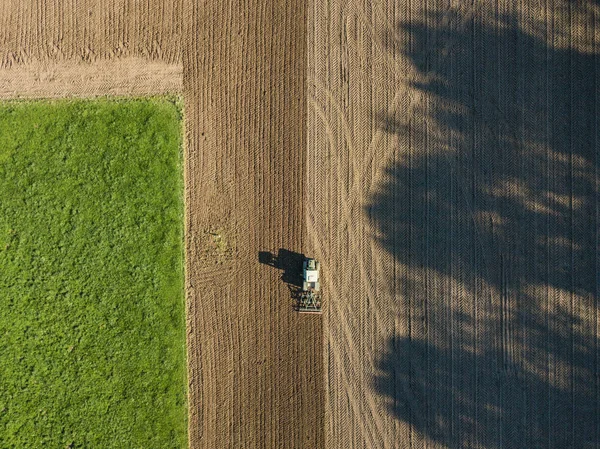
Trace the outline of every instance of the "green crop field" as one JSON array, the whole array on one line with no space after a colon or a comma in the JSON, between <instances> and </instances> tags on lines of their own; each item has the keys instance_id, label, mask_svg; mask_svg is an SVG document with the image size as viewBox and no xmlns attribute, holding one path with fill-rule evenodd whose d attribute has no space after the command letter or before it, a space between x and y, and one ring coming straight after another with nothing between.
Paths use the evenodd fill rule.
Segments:
<instances>
[{"instance_id":1,"label":"green crop field","mask_svg":"<svg viewBox=\"0 0 600 449\"><path fill-rule=\"evenodd\" d=\"M0 103L0 448L179 448L187 446L185 319L183 280L183 190L181 138L181 109L176 100L167 98L124 100L74 100Z\"/></svg>"}]
</instances>

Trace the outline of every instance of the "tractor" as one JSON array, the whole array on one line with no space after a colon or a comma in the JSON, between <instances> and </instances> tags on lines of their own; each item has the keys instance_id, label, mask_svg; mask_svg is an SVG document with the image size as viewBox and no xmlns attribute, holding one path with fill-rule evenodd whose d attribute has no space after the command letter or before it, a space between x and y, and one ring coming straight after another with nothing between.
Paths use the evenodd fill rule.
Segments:
<instances>
[{"instance_id":1,"label":"tractor","mask_svg":"<svg viewBox=\"0 0 600 449\"><path fill-rule=\"evenodd\" d=\"M321 302L321 297L319 277L320 263L314 259L310 258L305 258L303 262L302 273L302 278L303 284L298 303L297 310L302 313L322 313Z\"/></svg>"}]
</instances>

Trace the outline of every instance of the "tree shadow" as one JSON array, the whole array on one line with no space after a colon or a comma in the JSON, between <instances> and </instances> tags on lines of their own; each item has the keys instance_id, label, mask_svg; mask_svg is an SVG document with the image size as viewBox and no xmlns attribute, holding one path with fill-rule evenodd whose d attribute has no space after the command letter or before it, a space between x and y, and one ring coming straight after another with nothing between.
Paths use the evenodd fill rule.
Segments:
<instances>
[{"instance_id":1,"label":"tree shadow","mask_svg":"<svg viewBox=\"0 0 600 449\"><path fill-rule=\"evenodd\" d=\"M408 58L417 72L411 87L428 98L420 111L376 115L380 128L395 137L396 156L365 208L379 243L409 270L425 273L422 277L401 279L408 309L397 312L408 320L426 304L421 335L392 337L378 366L374 387L386 400L393 414L429 439L451 447L596 447L600 442L598 362L596 327L598 286L598 151L600 147L598 53L576 49L586 24L572 20L569 45L550 44L524 31L516 19L508 15L489 25L456 13L430 14L425 22L401 23L399 33L408 36L408 47L397 49L392 35L389 50ZM458 286L445 296L431 286L438 281ZM596 19L587 16L587 26Z\"/></svg>"},{"instance_id":2,"label":"tree shadow","mask_svg":"<svg viewBox=\"0 0 600 449\"><path fill-rule=\"evenodd\" d=\"M584 383L565 388L560 387L525 370L520 365L503 364L504 354L492 348L483 348L481 353L475 354L463 348L443 348L406 337L399 337L389 340L384 354L378 361L374 386L378 393L384 395L389 412L431 440L451 448L484 447L528 448L541 447L578 448L597 447L598 441L597 424L598 404L596 383ZM578 381L594 378L593 366L575 366ZM594 348L578 348L575 356L580 360L594 356ZM468 363L479 368L475 371L463 371L459 366ZM565 336L555 336L557 344L569 344L570 339ZM570 413L576 404L577 410L575 414ZM554 421L558 423L556 427L550 427Z\"/></svg>"}]
</instances>

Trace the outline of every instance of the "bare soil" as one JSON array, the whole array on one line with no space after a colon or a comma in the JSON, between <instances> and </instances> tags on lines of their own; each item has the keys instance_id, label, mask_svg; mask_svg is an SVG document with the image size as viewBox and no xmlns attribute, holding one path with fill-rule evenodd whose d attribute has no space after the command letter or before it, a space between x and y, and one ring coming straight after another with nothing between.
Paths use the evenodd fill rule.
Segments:
<instances>
[{"instance_id":1,"label":"bare soil","mask_svg":"<svg viewBox=\"0 0 600 449\"><path fill-rule=\"evenodd\" d=\"M293 275L300 270L305 241L304 198L306 131L306 8L302 2L253 0L241 8L237 2L207 2L186 12L192 19L188 33L196 38L184 56L184 88L186 104L186 127L189 133L186 161L187 189L188 282L190 382L190 439L192 447L257 447L323 448L324 434L322 316L299 316L293 309ZM275 267L259 260L259 252L269 252L281 258Z\"/></svg>"},{"instance_id":2,"label":"bare soil","mask_svg":"<svg viewBox=\"0 0 600 449\"><path fill-rule=\"evenodd\" d=\"M123 0L1 0L0 5L0 68L36 62L81 61L91 62L123 57L140 57L172 64L182 60L182 50L191 37L182 35L184 23L182 19L184 0L151 0L147 1Z\"/></svg>"},{"instance_id":3,"label":"bare soil","mask_svg":"<svg viewBox=\"0 0 600 449\"><path fill-rule=\"evenodd\" d=\"M183 69L181 64L167 64L159 60L151 61L133 57L88 63L66 61L41 63L37 62L0 70L0 99L54 98L73 97L89 97L109 95L118 96L138 96L173 93L180 94L183 88Z\"/></svg>"},{"instance_id":4,"label":"bare soil","mask_svg":"<svg viewBox=\"0 0 600 449\"><path fill-rule=\"evenodd\" d=\"M307 235L313 252L324 261L328 303L324 322L326 373L326 447L361 448L462 448L597 447L600 442L598 327L598 160L600 138L600 10L597 2L433 1L313 1L309 17L307 205Z\"/></svg>"}]
</instances>

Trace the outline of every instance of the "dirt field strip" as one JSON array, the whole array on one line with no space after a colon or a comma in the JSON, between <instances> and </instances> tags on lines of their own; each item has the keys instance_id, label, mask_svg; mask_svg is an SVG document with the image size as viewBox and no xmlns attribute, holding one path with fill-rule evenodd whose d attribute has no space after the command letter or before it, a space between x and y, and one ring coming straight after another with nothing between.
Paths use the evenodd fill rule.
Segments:
<instances>
[{"instance_id":1,"label":"dirt field strip","mask_svg":"<svg viewBox=\"0 0 600 449\"><path fill-rule=\"evenodd\" d=\"M355 1L313 2L309 15L307 209L308 246L325 262L325 281L329 295L324 325L326 340L326 447L362 448L451 447L513 448L518 447L596 447L600 442L597 378L598 374L598 199L600 11L594 2L461 2L433 0L416 1Z\"/></svg>"},{"instance_id":2,"label":"dirt field strip","mask_svg":"<svg viewBox=\"0 0 600 449\"><path fill-rule=\"evenodd\" d=\"M30 64L0 70L0 99L7 99L81 97L89 97L109 95L118 96L128 95L133 96L151 95L172 93L177 94L181 93L183 88L183 72L182 65L168 64L158 61L147 61L140 58L125 58L91 63L72 63L65 61L57 63Z\"/></svg>"},{"instance_id":3,"label":"dirt field strip","mask_svg":"<svg viewBox=\"0 0 600 449\"><path fill-rule=\"evenodd\" d=\"M242 6L236 1L212 1L190 6L183 16L192 18L187 34L196 37L184 51L184 87L188 129L187 170L187 243L188 273L190 396L190 440L192 448L241 447L323 448L324 433L323 416L322 326L320 316L300 316L293 311L291 293L281 279L281 271L258 262L258 251L277 253L280 248L299 253L303 252L305 239L303 186L305 175L306 121L305 58L306 52L305 7L302 2L277 1L273 2L252 1Z\"/></svg>"}]
</instances>

